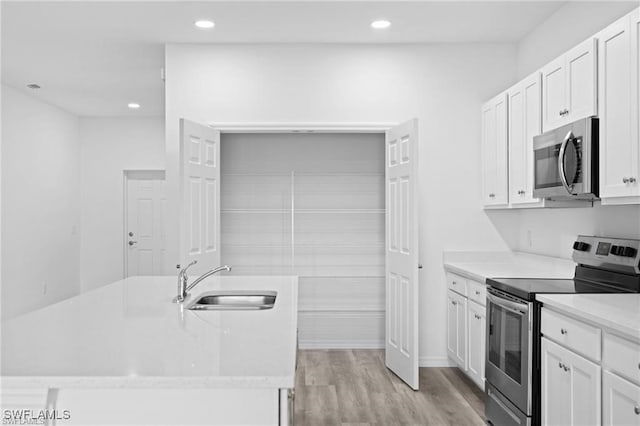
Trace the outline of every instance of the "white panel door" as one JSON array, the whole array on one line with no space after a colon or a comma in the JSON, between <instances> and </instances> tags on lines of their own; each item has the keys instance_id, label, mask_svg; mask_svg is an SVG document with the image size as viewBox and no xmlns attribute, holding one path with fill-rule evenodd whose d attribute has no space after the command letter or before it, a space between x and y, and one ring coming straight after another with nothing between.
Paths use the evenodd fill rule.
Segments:
<instances>
[{"instance_id":1,"label":"white panel door","mask_svg":"<svg viewBox=\"0 0 640 426\"><path fill-rule=\"evenodd\" d=\"M483 105L482 110L482 151L483 199L485 206L502 206L508 204L508 151L507 92L497 96Z\"/></svg>"},{"instance_id":2,"label":"white panel door","mask_svg":"<svg viewBox=\"0 0 640 426\"><path fill-rule=\"evenodd\" d=\"M165 179L156 175L128 177L127 182L127 204L125 234L126 265L125 276L158 275L164 275L165 253L164 215L166 208Z\"/></svg>"},{"instance_id":3,"label":"white panel door","mask_svg":"<svg viewBox=\"0 0 640 426\"><path fill-rule=\"evenodd\" d=\"M542 424L555 425L601 425L601 367L577 354L542 337L541 354L542 359L541 364Z\"/></svg>"},{"instance_id":4,"label":"white panel door","mask_svg":"<svg viewBox=\"0 0 640 426\"><path fill-rule=\"evenodd\" d=\"M386 366L416 391L419 386L418 304L419 300L418 263L418 142L418 120L414 119L386 131L385 147L386 175L386 266L385 291L386 301L385 354Z\"/></svg>"},{"instance_id":5,"label":"white panel door","mask_svg":"<svg viewBox=\"0 0 640 426\"><path fill-rule=\"evenodd\" d=\"M578 45L566 53L566 108L568 112L564 118L570 122L597 114L597 83L596 79L597 75L597 40L593 38Z\"/></svg>"},{"instance_id":6,"label":"white panel door","mask_svg":"<svg viewBox=\"0 0 640 426\"><path fill-rule=\"evenodd\" d=\"M630 176L637 176L638 168L638 141L632 137L632 61L630 16L626 16L609 26L599 34L599 106L600 128L600 197L605 198L635 195L634 188L637 192L638 185L630 185L628 181Z\"/></svg>"},{"instance_id":7,"label":"white panel door","mask_svg":"<svg viewBox=\"0 0 640 426\"><path fill-rule=\"evenodd\" d=\"M627 425L640 426L640 387L608 371L603 371L603 424L608 426Z\"/></svg>"},{"instance_id":8,"label":"white panel door","mask_svg":"<svg viewBox=\"0 0 640 426\"><path fill-rule=\"evenodd\" d=\"M447 293L447 349L449 358L453 360L463 372L467 370L467 321L466 317L467 311L467 298L466 298L450 290Z\"/></svg>"},{"instance_id":9,"label":"white panel door","mask_svg":"<svg viewBox=\"0 0 640 426\"><path fill-rule=\"evenodd\" d=\"M530 206L541 205L540 199L533 198L534 159L533 154L533 138L541 133L541 74L537 72L524 79L508 91L509 153L509 201L514 206L525 205Z\"/></svg>"},{"instance_id":10,"label":"white panel door","mask_svg":"<svg viewBox=\"0 0 640 426\"><path fill-rule=\"evenodd\" d=\"M547 64L542 70L542 80L543 94L542 99L543 121L543 130L545 132L560 126L564 123L566 81L565 58L561 57Z\"/></svg>"},{"instance_id":11,"label":"white panel door","mask_svg":"<svg viewBox=\"0 0 640 426\"><path fill-rule=\"evenodd\" d=\"M484 390L485 365L485 351L486 345L485 341L486 331L486 308L472 301L468 301L467 306L468 335L467 356L468 372L469 376Z\"/></svg>"},{"instance_id":12,"label":"white panel door","mask_svg":"<svg viewBox=\"0 0 640 426\"><path fill-rule=\"evenodd\" d=\"M180 250L181 266L185 266L196 259L199 263L190 270L197 274L203 273L220 265L220 169L219 165L220 143L220 132L207 126L181 119L180 124L181 144L180 148L181 170L180 242Z\"/></svg>"}]
</instances>

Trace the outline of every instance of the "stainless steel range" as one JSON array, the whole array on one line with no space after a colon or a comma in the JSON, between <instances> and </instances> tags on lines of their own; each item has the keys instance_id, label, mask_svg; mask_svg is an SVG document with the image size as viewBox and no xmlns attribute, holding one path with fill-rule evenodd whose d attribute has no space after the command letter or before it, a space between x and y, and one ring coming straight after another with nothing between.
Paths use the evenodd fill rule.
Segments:
<instances>
[{"instance_id":1,"label":"stainless steel range","mask_svg":"<svg viewBox=\"0 0 640 426\"><path fill-rule=\"evenodd\" d=\"M489 423L495 426L510 425L540 425L540 313L541 305L535 301L535 294L552 293L614 293L623 292L640 293L640 240L579 236L573 246L573 260L577 263L574 279L525 279L501 278L487 279L488 290L487 295L486 396L485 412Z\"/></svg>"}]
</instances>

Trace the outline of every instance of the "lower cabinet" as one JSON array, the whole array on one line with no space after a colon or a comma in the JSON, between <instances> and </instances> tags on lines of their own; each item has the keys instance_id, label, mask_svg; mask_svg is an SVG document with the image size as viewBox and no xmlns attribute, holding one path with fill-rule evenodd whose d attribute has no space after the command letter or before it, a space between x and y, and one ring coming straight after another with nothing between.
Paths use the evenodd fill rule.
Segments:
<instances>
[{"instance_id":1,"label":"lower cabinet","mask_svg":"<svg viewBox=\"0 0 640 426\"><path fill-rule=\"evenodd\" d=\"M616 425L631 425L640 426L640 387L608 371L603 371L603 424L612 426Z\"/></svg>"},{"instance_id":2,"label":"lower cabinet","mask_svg":"<svg viewBox=\"0 0 640 426\"><path fill-rule=\"evenodd\" d=\"M469 301L467 306L468 332L468 368L467 373L470 377L484 391L485 365L486 329L486 308L473 301Z\"/></svg>"},{"instance_id":3,"label":"lower cabinet","mask_svg":"<svg viewBox=\"0 0 640 426\"><path fill-rule=\"evenodd\" d=\"M466 346L467 337L466 324L467 298L453 291L449 290L447 294L447 316L448 320L447 327L447 349L449 358L453 360L464 372L467 368L467 344Z\"/></svg>"},{"instance_id":4,"label":"lower cabinet","mask_svg":"<svg viewBox=\"0 0 640 426\"><path fill-rule=\"evenodd\" d=\"M450 272L447 276L447 349L448 357L463 371L483 390L485 382L486 315L486 288L485 284L464 278Z\"/></svg>"},{"instance_id":5,"label":"lower cabinet","mask_svg":"<svg viewBox=\"0 0 640 426\"><path fill-rule=\"evenodd\" d=\"M543 337L541 348L542 425L601 425L600 401L601 395L601 367L577 354Z\"/></svg>"}]
</instances>

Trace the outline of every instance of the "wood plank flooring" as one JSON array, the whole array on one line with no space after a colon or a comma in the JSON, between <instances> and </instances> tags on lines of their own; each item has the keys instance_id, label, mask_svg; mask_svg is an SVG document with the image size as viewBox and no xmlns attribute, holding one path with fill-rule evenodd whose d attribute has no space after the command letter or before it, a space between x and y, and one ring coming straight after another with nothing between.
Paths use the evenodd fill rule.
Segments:
<instances>
[{"instance_id":1,"label":"wood plank flooring","mask_svg":"<svg viewBox=\"0 0 640 426\"><path fill-rule=\"evenodd\" d=\"M420 368L420 391L415 392L385 367L383 350L300 350L298 354L298 367L296 375L295 412L294 420L296 426L337 425L346 426L385 425L485 425L483 394L480 389L456 368Z\"/></svg>"}]
</instances>

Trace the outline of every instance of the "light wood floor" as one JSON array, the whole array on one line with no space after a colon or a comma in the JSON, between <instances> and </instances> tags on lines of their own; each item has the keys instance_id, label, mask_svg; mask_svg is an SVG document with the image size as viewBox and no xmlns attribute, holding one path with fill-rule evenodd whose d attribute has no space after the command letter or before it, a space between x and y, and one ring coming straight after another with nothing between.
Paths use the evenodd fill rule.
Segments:
<instances>
[{"instance_id":1,"label":"light wood floor","mask_svg":"<svg viewBox=\"0 0 640 426\"><path fill-rule=\"evenodd\" d=\"M385 425L485 425L483 394L465 375L455 368L420 368L420 391L413 391L384 366L384 352L380 350L301 350L298 354L298 368L296 376L295 403L295 426L336 425Z\"/></svg>"}]
</instances>

